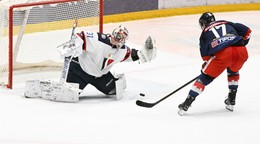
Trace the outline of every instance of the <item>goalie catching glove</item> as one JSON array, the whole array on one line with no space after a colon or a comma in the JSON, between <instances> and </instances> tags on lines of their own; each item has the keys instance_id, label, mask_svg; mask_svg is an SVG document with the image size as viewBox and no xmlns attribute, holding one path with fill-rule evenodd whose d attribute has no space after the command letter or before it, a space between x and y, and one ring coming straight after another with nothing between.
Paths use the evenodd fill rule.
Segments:
<instances>
[{"instance_id":1,"label":"goalie catching glove","mask_svg":"<svg viewBox=\"0 0 260 144\"><path fill-rule=\"evenodd\" d=\"M68 57L70 56L77 57L82 54L82 46L84 42L77 34L75 35L74 35L72 39L67 42L64 43L58 46L57 49L61 56L64 57Z\"/></svg>"},{"instance_id":2,"label":"goalie catching glove","mask_svg":"<svg viewBox=\"0 0 260 144\"><path fill-rule=\"evenodd\" d=\"M150 35L146 40L145 43L144 47L139 51L138 50L137 56L138 54L139 59L142 63L149 62L154 59L155 59L157 51L157 50L154 44L155 44L155 40L152 39Z\"/></svg>"}]
</instances>

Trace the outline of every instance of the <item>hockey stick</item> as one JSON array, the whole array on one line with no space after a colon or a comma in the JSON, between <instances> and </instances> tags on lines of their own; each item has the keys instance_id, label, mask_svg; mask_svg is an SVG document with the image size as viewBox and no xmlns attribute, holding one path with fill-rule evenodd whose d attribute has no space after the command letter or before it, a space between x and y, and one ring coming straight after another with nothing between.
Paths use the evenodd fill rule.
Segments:
<instances>
[{"instance_id":1,"label":"hockey stick","mask_svg":"<svg viewBox=\"0 0 260 144\"><path fill-rule=\"evenodd\" d=\"M71 61L73 57L74 56L69 56L71 57L65 57L64 60L63 68L60 80L60 82L65 82L67 78L69 67ZM78 20L76 19L74 22L72 30L71 37L70 38L72 39L75 32L75 30L78 24Z\"/></svg>"},{"instance_id":2,"label":"hockey stick","mask_svg":"<svg viewBox=\"0 0 260 144\"><path fill-rule=\"evenodd\" d=\"M153 103L143 102L145 101L137 100L136 103L137 105L143 107L150 108L156 105L162 101L169 97L173 94L185 87L197 79L199 76L198 76L194 78L188 82L172 92L159 100Z\"/></svg>"}]
</instances>

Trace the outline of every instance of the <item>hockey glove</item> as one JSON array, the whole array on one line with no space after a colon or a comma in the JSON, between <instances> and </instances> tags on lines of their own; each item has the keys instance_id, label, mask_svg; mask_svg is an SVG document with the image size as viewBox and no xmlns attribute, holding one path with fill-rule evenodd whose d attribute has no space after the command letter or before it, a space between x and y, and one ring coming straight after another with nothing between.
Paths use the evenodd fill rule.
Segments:
<instances>
[{"instance_id":1,"label":"hockey glove","mask_svg":"<svg viewBox=\"0 0 260 144\"><path fill-rule=\"evenodd\" d=\"M84 42L79 36L75 35L74 35L72 39L67 42L64 43L57 47L58 52L60 53L62 57L67 57L71 56L75 57L79 56L82 52L82 46Z\"/></svg>"},{"instance_id":2,"label":"hockey glove","mask_svg":"<svg viewBox=\"0 0 260 144\"><path fill-rule=\"evenodd\" d=\"M150 36L146 39L144 47L139 51L138 50L137 56L138 54L139 59L142 63L149 62L154 59L156 58L157 50L154 44L155 44L155 40L152 40L151 36Z\"/></svg>"},{"instance_id":3,"label":"hockey glove","mask_svg":"<svg viewBox=\"0 0 260 144\"><path fill-rule=\"evenodd\" d=\"M248 29L248 30L244 37L243 36L244 44L245 45L247 45L251 37L251 31L252 33L251 29Z\"/></svg>"}]
</instances>

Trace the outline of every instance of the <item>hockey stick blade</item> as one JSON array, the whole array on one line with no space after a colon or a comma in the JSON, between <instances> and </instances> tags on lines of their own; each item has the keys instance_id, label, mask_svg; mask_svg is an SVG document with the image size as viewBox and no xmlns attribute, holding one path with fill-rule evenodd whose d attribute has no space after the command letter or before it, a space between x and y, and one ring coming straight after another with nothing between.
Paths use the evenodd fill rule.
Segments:
<instances>
[{"instance_id":1,"label":"hockey stick blade","mask_svg":"<svg viewBox=\"0 0 260 144\"><path fill-rule=\"evenodd\" d=\"M142 107L151 108L159 103L169 97L173 94L180 90L189 84L196 80L199 76L198 76L194 78L185 84L180 87L169 94L165 96L157 101L153 103L149 103L141 101L142 100L137 100L136 103L137 105Z\"/></svg>"},{"instance_id":2,"label":"hockey stick blade","mask_svg":"<svg viewBox=\"0 0 260 144\"><path fill-rule=\"evenodd\" d=\"M142 107L151 108L155 105L157 104L155 103L150 103L144 102L140 100L137 100L136 103L137 105Z\"/></svg>"}]
</instances>

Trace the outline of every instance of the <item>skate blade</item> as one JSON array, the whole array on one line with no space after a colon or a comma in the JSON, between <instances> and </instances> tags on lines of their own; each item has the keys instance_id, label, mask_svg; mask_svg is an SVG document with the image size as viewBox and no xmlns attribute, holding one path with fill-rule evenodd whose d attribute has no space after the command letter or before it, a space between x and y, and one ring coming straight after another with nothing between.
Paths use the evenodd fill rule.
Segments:
<instances>
[{"instance_id":1,"label":"skate blade","mask_svg":"<svg viewBox=\"0 0 260 144\"><path fill-rule=\"evenodd\" d=\"M184 115L185 111L181 109L178 111L178 113L181 117L182 116Z\"/></svg>"},{"instance_id":2,"label":"skate blade","mask_svg":"<svg viewBox=\"0 0 260 144\"><path fill-rule=\"evenodd\" d=\"M232 112L233 112L234 108L234 105L226 105L226 109Z\"/></svg>"}]
</instances>

